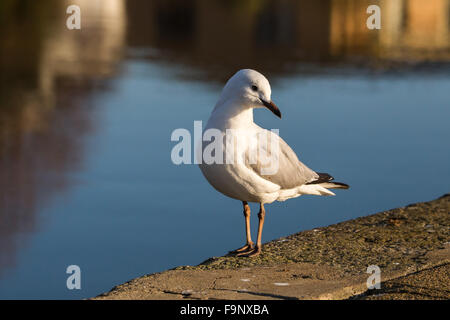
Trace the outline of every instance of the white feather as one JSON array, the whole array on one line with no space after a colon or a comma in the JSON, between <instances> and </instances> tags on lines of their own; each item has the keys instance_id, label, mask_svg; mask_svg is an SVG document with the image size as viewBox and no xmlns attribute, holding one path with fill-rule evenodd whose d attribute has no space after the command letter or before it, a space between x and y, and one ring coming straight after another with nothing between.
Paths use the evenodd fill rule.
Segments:
<instances>
[{"instance_id":1,"label":"white feather","mask_svg":"<svg viewBox=\"0 0 450 320\"><path fill-rule=\"evenodd\" d=\"M239 200L252 202L269 203L277 200L282 201L305 194L314 195L335 195L320 184L305 185L305 183L315 180L319 175L300 162L294 152L280 137L276 136L280 146L278 172L271 176L264 176L253 167L239 162L231 164L200 164L200 169L210 184L218 191L228 196ZM253 70L246 69L238 72L228 81L223 90L220 98L210 117L205 129L218 129L222 134L226 134L227 129L240 129L237 141L238 149L245 155L259 149L252 144L253 138L258 132L268 131L253 123L253 108L264 107L260 101L270 101L271 89L268 81L263 75ZM259 88L257 93L251 91L252 85Z\"/></svg>"}]
</instances>

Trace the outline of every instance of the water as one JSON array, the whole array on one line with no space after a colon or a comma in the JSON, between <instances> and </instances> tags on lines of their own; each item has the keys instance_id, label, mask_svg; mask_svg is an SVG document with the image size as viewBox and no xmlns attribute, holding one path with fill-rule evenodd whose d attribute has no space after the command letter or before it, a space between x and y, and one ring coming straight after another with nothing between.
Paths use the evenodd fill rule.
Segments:
<instances>
[{"instance_id":1,"label":"water","mask_svg":"<svg viewBox=\"0 0 450 320\"><path fill-rule=\"evenodd\" d=\"M89 11L85 33L70 33L55 26L64 16L44 9L44 33L32 43L3 46L0 133L0 298L76 299L94 296L132 278L181 265L194 265L212 256L218 256L242 245L245 238L241 203L217 193L205 180L195 165L176 166L171 162L170 153L175 143L169 140L173 129L185 128L193 132L193 120L207 120L226 78L245 65L263 71L272 83L272 97L284 115L281 121L266 110L255 110L255 122L267 128L277 128L302 161L319 172L329 172L338 180L352 185L349 191L337 191L337 197L306 196L266 206L267 213L263 241L416 202L430 200L449 191L450 127L448 56L433 48L426 53L435 63L421 64L423 56L413 50L400 61L377 57L362 41L355 52L336 56L320 42L297 43L292 32L264 36L278 44L272 57L265 46L259 49L246 46L242 39L222 38L220 46L224 49L235 43L247 51L231 55L233 49L220 53L201 43L216 43L191 25L210 22L201 19L203 10L209 10L213 17L223 13L214 9L220 2L209 1L178 11L157 3L156 8L116 1L106 12ZM79 265L82 273L82 290L67 290L65 269L72 264ZM10 44L20 34L17 20L10 26ZM145 18L148 12L159 12L155 30ZM40 42L35 58L25 58L25 51ZM257 232L256 205L252 205L252 231ZM295 57L288 49L294 42L304 52ZM257 16L264 21L272 9L264 7ZM22 28L34 29L32 15ZM169 28L172 17L182 25L178 28ZM245 22L236 17L230 28ZM290 10L277 8L286 15ZM250 39L261 39L258 33ZM233 15L233 7L225 13Z\"/></svg>"}]
</instances>

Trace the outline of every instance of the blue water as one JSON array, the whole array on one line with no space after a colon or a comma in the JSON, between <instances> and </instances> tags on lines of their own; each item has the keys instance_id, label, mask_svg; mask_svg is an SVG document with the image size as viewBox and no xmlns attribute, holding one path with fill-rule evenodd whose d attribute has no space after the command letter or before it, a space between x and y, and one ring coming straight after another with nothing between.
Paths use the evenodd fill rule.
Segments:
<instances>
[{"instance_id":1,"label":"blue water","mask_svg":"<svg viewBox=\"0 0 450 320\"><path fill-rule=\"evenodd\" d=\"M4 268L0 274L0 298L53 298L74 299L94 296L135 277L181 265L195 265L212 256L220 256L244 243L245 237L241 203L221 195L209 185L196 165L175 166L171 161L170 152L175 143L169 140L173 129L186 128L192 132L194 119L206 121L221 91L221 83L179 77L179 67L170 67L156 62L128 59L122 66L121 73L109 83L109 90L92 95L89 104L96 107L92 120L96 129L85 138L79 165L62 173L70 186L49 198L35 213L37 227L32 233L17 234L18 247L12 267ZM278 128L281 135L297 153L300 159L315 171L331 173L337 180L350 184L350 191L337 190L337 197L306 196L266 206L267 213L263 236L264 242L300 231L323 226L415 202L433 199L449 191L450 131L449 76L428 74L374 75L338 72L318 75L297 74L269 79L272 83L272 97L284 115L282 121L266 110L255 110L255 122L267 128ZM79 265L82 273L81 290L67 290L65 268L71 264ZM253 204L252 229L257 232L257 206ZM52 173L43 172L42 179L47 179Z\"/></svg>"}]
</instances>

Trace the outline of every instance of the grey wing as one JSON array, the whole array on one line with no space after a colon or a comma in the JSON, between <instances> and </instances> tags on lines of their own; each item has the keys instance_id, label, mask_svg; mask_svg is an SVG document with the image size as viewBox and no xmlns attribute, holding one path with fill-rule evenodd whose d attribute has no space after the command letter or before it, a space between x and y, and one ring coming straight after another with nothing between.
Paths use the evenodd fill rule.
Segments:
<instances>
[{"instance_id":1,"label":"grey wing","mask_svg":"<svg viewBox=\"0 0 450 320\"><path fill-rule=\"evenodd\" d=\"M247 165L259 175L265 179L270 181L278 185L283 189L288 189L300 186L307 183L318 179L319 175L301 162L299 160L295 153L285 141L275 133L271 132L278 143L278 149L276 146L272 147L271 146L270 138L268 143L258 143L259 150L256 163L247 163ZM267 155L266 159L260 157L261 153L265 153ZM273 166L272 170L267 170L268 166ZM278 161L278 166L274 165L274 161ZM250 152L258 152L254 149L251 149ZM270 165L267 164L270 160Z\"/></svg>"}]
</instances>

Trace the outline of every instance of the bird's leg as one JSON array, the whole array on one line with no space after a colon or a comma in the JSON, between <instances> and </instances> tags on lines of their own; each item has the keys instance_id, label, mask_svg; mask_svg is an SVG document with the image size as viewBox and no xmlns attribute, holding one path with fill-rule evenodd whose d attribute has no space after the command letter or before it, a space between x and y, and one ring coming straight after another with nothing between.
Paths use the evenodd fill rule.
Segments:
<instances>
[{"instance_id":1,"label":"bird's leg","mask_svg":"<svg viewBox=\"0 0 450 320\"><path fill-rule=\"evenodd\" d=\"M244 246L233 251L230 253L235 253L246 252L252 250L254 246L254 244L251 239L250 222L250 208L247 202L243 200L244 215L245 219L246 235L246 243Z\"/></svg>"},{"instance_id":2,"label":"bird's leg","mask_svg":"<svg viewBox=\"0 0 450 320\"><path fill-rule=\"evenodd\" d=\"M265 217L265 209L263 203L261 203L260 206L260 210L258 214L259 222L257 240L256 247L245 255L245 256L249 257L253 257L259 255L261 252L261 243L262 233Z\"/></svg>"}]
</instances>

